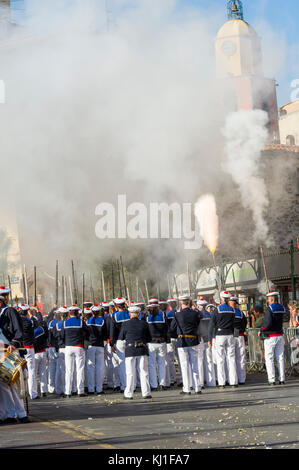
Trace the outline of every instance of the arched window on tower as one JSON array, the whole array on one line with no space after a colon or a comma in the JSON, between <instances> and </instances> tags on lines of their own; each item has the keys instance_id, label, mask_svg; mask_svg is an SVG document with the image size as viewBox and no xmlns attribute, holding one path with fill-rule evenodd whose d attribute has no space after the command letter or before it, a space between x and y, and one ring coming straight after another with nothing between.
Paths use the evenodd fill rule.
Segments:
<instances>
[{"instance_id":1,"label":"arched window on tower","mask_svg":"<svg viewBox=\"0 0 299 470\"><path fill-rule=\"evenodd\" d=\"M295 137L292 135L288 135L286 138L286 145L291 146L295 146Z\"/></svg>"}]
</instances>

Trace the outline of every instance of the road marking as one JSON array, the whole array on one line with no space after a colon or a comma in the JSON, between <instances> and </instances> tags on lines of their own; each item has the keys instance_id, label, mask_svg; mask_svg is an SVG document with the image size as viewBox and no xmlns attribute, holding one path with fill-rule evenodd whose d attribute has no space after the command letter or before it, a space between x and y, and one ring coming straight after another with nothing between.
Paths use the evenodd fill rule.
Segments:
<instances>
[{"instance_id":1,"label":"road marking","mask_svg":"<svg viewBox=\"0 0 299 470\"><path fill-rule=\"evenodd\" d=\"M103 444L99 442L96 436L104 436L104 433L96 431L91 430L90 428L84 427L81 425L75 425L66 421L41 421L41 425L42 424L49 427L53 429L59 429L62 433L68 434L77 439L82 440L92 440L97 443L99 447L107 449L117 449L114 446L107 443L103 443Z\"/></svg>"}]
</instances>

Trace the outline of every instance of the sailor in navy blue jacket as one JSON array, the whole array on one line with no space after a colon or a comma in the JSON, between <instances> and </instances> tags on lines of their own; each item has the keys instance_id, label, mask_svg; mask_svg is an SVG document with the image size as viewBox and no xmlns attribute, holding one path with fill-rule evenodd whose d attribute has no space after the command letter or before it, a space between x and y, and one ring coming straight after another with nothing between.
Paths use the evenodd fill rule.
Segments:
<instances>
[{"instance_id":1,"label":"sailor in navy blue jacket","mask_svg":"<svg viewBox=\"0 0 299 470\"><path fill-rule=\"evenodd\" d=\"M149 314L146 319L146 321L149 327L150 334L152 339L148 346L149 352L149 373L151 389L157 390L159 385L161 390L166 390L166 366L167 352L168 328L165 311L160 310L160 303L154 302L148 305ZM167 308L167 303L165 307Z\"/></svg>"},{"instance_id":2,"label":"sailor in navy blue jacket","mask_svg":"<svg viewBox=\"0 0 299 470\"><path fill-rule=\"evenodd\" d=\"M245 384L246 376L246 357L245 340L244 338L247 325L247 319L244 313L239 308L239 300L237 296L232 295L230 299L229 304L234 310L235 314L234 331L235 341L235 350L236 364L238 380L239 385Z\"/></svg>"},{"instance_id":3,"label":"sailor in navy blue jacket","mask_svg":"<svg viewBox=\"0 0 299 470\"><path fill-rule=\"evenodd\" d=\"M85 396L84 390L85 368L85 360L84 339L88 332L87 327L82 318L79 318L79 312L80 308L76 305L74 305L69 308L69 318L62 323L61 334L65 344L65 361L66 371L65 388L67 397L71 397L74 368L74 364L76 361L77 392L79 396Z\"/></svg>"},{"instance_id":4,"label":"sailor in navy blue jacket","mask_svg":"<svg viewBox=\"0 0 299 470\"><path fill-rule=\"evenodd\" d=\"M265 312L264 323L261 330L265 338L264 343L266 368L268 377L268 382L271 386L275 384L275 375L274 356L276 358L278 369L278 374L279 384L285 384L284 351L283 322L285 312L285 307L278 302L279 293L274 291L267 294L268 306Z\"/></svg>"},{"instance_id":5,"label":"sailor in navy blue jacket","mask_svg":"<svg viewBox=\"0 0 299 470\"><path fill-rule=\"evenodd\" d=\"M166 319L168 328L167 339L167 349L166 372L166 386L174 385L177 381L175 363L176 348L177 338L171 338L170 329L171 323L174 318L176 311L177 303L173 297L172 297L167 300L167 302L170 308L166 313Z\"/></svg>"},{"instance_id":6,"label":"sailor in navy blue jacket","mask_svg":"<svg viewBox=\"0 0 299 470\"><path fill-rule=\"evenodd\" d=\"M211 349L212 345L212 340L214 329L215 331L215 347L217 363L217 371L218 385L220 388L224 388L227 379L232 387L238 387L238 381L236 368L235 353L234 328L235 320L235 310L227 304L231 296L231 294L227 291L225 291L220 294L222 302L212 314L208 332L209 346ZM227 361L228 373L228 377L226 377L225 366L225 360Z\"/></svg>"},{"instance_id":7,"label":"sailor in navy blue jacket","mask_svg":"<svg viewBox=\"0 0 299 470\"><path fill-rule=\"evenodd\" d=\"M126 344L125 353L126 386L124 392L124 399L132 399L136 382L136 371L139 370L140 374L140 380L141 390L143 398L151 398L150 392L151 393L149 380L148 363L148 351L147 344L151 341L151 337L148 324L144 321L139 321L138 316L141 308L134 306L129 307L130 320L123 323L119 337Z\"/></svg>"},{"instance_id":8,"label":"sailor in navy blue jacket","mask_svg":"<svg viewBox=\"0 0 299 470\"><path fill-rule=\"evenodd\" d=\"M87 369L88 391L89 394L97 393L99 395L104 394L103 390L103 386L105 374L104 342L107 340L107 330L105 321L103 308L100 305L96 304L91 307L92 316L87 320L86 325L88 329L88 339L89 345L87 351Z\"/></svg>"},{"instance_id":9,"label":"sailor in navy blue jacket","mask_svg":"<svg viewBox=\"0 0 299 470\"><path fill-rule=\"evenodd\" d=\"M209 324L211 320L212 314L205 309L208 303L202 296L197 302L197 307L200 312L201 318L198 332L201 339L200 342L199 367L199 371L200 383L203 385L206 381L207 386L211 387L216 385L215 371L213 360L212 351L209 347L208 342L208 334Z\"/></svg>"},{"instance_id":10,"label":"sailor in navy blue jacket","mask_svg":"<svg viewBox=\"0 0 299 470\"><path fill-rule=\"evenodd\" d=\"M196 394L201 393L201 387L199 382L198 363L198 346L199 342L197 333L200 321L200 315L198 311L191 308L192 302L191 298L187 295L179 295L180 309L176 313L170 328L171 336L177 338L177 347L182 375L183 387L181 394L191 394L191 387L193 386ZM193 383L189 374L189 367L191 368Z\"/></svg>"},{"instance_id":11,"label":"sailor in navy blue jacket","mask_svg":"<svg viewBox=\"0 0 299 470\"><path fill-rule=\"evenodd\" d=\"M68 313L68 308L65 306L59 308L58 311L59 316L57 324L55 326L55 330L54 335L57 340L58 350L58 354L56 366L55 384L55 388L56 394L61 395L59 396L65 397L65 342L64 335L62 335L62 329L64 321L67 319Z\"/></svg>"},{"instance_id":12,"label":"sailor in navy blue jacket","mask_svg":"<svg viewBox=\"0 0 299 470\"><path fill-rule=\"evenodd\" d=\"M39 376L41 394L43 398L47 395L48 389L48 368L47 359L48 337L48 329L45 321L41 320L36 329L35 327L34 334L35 364L35 370L36 378Z\"/></svg>"},{"instance_id":13,"label":"sailor in navy blue jacket","mask_svg":"<svg viewBox=\"0 0 299 470\"><path fill-rule=\"evenodd\" d=\"M2 348L8 349L8 352L12 352L17 348L22 347L22 339L23 333L21 320L18 312L13 308L8 306L10 289L4 286L0 286L0 332L4 336L3 340L9 342L1 344ZM1 423L6 420L6 422L15 421L15 415L22 421L27 422L28 420L24 407L23 400L20 399L16 385L11 387L2 381L0 381L0 419ZM0 354L0 356L4 354L3 350Z\"/></svg>"},{"instance_id":14,"label":"sailor in navy blue jacket","mask_svg":"<svg viewBox=\"0 0 299 470\"><path fill-rule=\"evenodd\" d=\"M129 313L126 307L126 299L122 297L119 297L114 300L117 310L112 316L111 322L110 337L110 343L113 353L116 354L118 359L116 363L114 362L115 366L118 367L119 374L120 378L120 390L124 391L126 383L125 360L125 345L124 341L119 339L119 335L123 324L124 323L130 320Z\"/></svg>"}]
</instances>

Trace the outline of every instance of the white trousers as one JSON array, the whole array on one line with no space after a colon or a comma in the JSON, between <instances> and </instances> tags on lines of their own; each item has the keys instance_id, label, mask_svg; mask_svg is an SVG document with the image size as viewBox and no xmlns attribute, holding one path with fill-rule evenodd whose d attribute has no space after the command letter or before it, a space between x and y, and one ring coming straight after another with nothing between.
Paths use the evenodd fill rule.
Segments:
<instances>
[{"instance_id":1,"label":"white trousers","mask_svg":"<svg viewBox=\"0 0 299 470\"><path fill-rule=\"evenodd\" d=\"M183 384L183 392L190 392L193 384L195 393L201 390L201 387L199 382L198 365L198 346L191 347L178 347L178 354L181 367L182 378ZM191 379L189 371L189 366L191 370L192 378Z\"/></svg>"},{"instance_id":2,"label":"white trousers","mask_svg":"<svg viewBox=\"0 0 299 470\"><path fill-rule=\"evenodd\" d=\"M228 380L230 385L237 385L236 361L235 360L235 339L233 335L216 335L215 344L216 349L217 365L217 370L218 386L224 386L226 382L225 365L225 361L227 356L228 370Z\"/></svg>"},{"instance_id":3,"label":"white trousers","mask_svg":"<svg viewBox=\"0 0 299 470\"><path fill-rule=\"evenodd\" d=\"M36 398L37 394L37 384L36 380L35 361L35 355L34 348L26 349L27 353L25 357L26 362L27 360L28 381L28 389L31 400L32 399Z\"/></svg>"},{"instance_id":4,"label":"white trousers","mask_svg":"<svg viewBox=\"0 0 299 470\"><path fill-rule=\"evenodd\" d=\"M244 336L240 336L235 338L235 350L236 366L238 382L241 383L245 383L246 377L246 356L245 341Z\"/></svg>"},{"instance_id":5,"label":"white trousers","mask_svg":"<svg viewBox=\"0 0 299 470\"><path fill-rule=\"evenodd\" d=\"M95 346L90 345L87 350L86 357L87 355L87 367L88 389L89 392L102 392L105 374L104 348L105 347L101 347Z\"/></svg>"},{"instance_id":6,"label":"white trousers","mask_svg":"<svg viewBox=\"0 0 299 470\"><path fill-rule=\"evenodd\" d=\"M84 393L85 366L85 351L82 347L74 346L65 346L65 365L66 371L65 386L66 394L70 396L72 392L73 378L74 369L76 366L76 379L77 391L79 395Z\"/></svg>"},{"instance_id":7,"label":"white trousers","mask_svg":"<svg viewBox=\"0 0 299 470\"><path fill-rule=\"evenodd\" d=\"M120 387L122 391L124 391L126 386L126 379L125 358L125 344L126 344L124 340L117 340L115 347L116 349L117 363L115 363L115 357L114 360L114 368L118 369L119 376L120 382ZM116 382L118 382L117 371L114 372L115 376Z\"/></svg>"},{"instance_id":8,"label":"white trousers","mask_svg":"<svg viewBox=\"0 0 299 470\"><path fill-rule=\"evenodd\" d=\"M149 369L150 382L151 388L158 388L158 382L162 386L166 386L166 360L167 348L166 343L149 343L148 346L149 355L148 359ZM157 378L157 373L158 375L158 381Z\"/></svg>"},{"instance_id":9,"label":"white trousers","mask_svg":"<svg viewBox=\"0 0 299 470\"><path fill-rule=\"evenodd\" d=\"M265 338L264 343L266 368L268 377L268 382L271 383L275 382L275 370L274 359L276 358L277 365L278 369L278 377L279 381L285 381L284 353L284 344L285 342L283 336L278 336L274 337Z\"/></svg>"},{"instance_id":10,"label":"white trousers","mask_svg":"<svg viewBox=\"0 0 299 470\"><path fill-rule=\"evenodd\" d=\"M47 352L45 351L43 352L35 353L35 364L36 380L39 374L40 382L40 389L41 393L47 393L48 389L48 371L47 356Z\"/></svg>"},{"instance_id":11,"label":"white trousers","mask_svg":"<svg viewBox=\"0 0 299 470\"><path fill-rule=\"evenodd\" d=\"M48 392L53 394L56 390L56 372L57 364L58 354L55 347L52 347L48 348Z\"/></svg>"},{"instance_id":12,"label":"white trousers","mask_svg":"<svg viewBox=\"0 0 299 470\"><path fill-rule=\"evenodd\" d=\"M59 349L56 366L56 371L55 382L56 392L58 395L65 394L65 348L59 348Z\"/></svg>"},{"instance_id":13,"label":"white trousers","mask_svg":"<svg viewBox=\"0 0 299 470\"><path fill-rule=\"evenodd\" d=\"M204 343L202 339L198 346L198 366L199 382L201 387L205 386L204 385Z\"/></svg>"},{"instance_id":14,"label":"white trousers","mask_svg":"<svg viewBox=\"0 0 299 470\"><path fill-rule=\"evenodd\" d=\"M204 374L206 383L208 387L214 387L216 384L215 371L213 359L212 349L209 348L208 343L204 343L203 354Z\"/></svg>"},{"instance_id":15,"label":"white trousers","mask_svg":"<svg viewBox=\"0 0 299 470\"><path fill-rule=\"evenodd\" d=\"M17 390L16 385L11 387L7 384L0 380L0 419L4 420L7 418L22 418L26 416L26 413L24 408L24 404L23 400L19 396Z\"/></svg>"},{"instance_id":16,"label":"white trousers","mask_svg":"<svg viewBox=\"0 0 299 470\"><path fill-rule=\"evenodd\" d=\"M176 377L175 360L175 342L176 340L172 338L170 343L167 343L166 365L166 386L169 386L177 381Z\"/></svg>"},{"instance_id":17,"label":"white trousers","mask_svg":"<svg viewBox=\"0 0 299 470\"><path fill-rule=\"evenodd\" d=\"M148 358L145 354L144 356L139 356L129 357L125 358L126 378L126 387L124 392L124 396L128 398L132 398L136 381L136 371L139 370L141 388L141 392L143 397L149 396L151 393L149 378Z\"/></svg>"}]
</instances>

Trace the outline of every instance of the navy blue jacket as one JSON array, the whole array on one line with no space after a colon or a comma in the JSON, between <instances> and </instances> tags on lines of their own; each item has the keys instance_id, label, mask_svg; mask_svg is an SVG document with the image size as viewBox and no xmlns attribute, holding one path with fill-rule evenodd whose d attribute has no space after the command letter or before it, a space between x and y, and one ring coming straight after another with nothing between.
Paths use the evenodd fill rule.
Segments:
<instances>
[{"instance_id":1,"label":"navy blue jacket","mask_svg":"<svg viewBox=\"0 0 299 470\"><path fill-rule=\"evenodd\" d=\"M104 347L104 343L108 338L108 336L106 324L106 319L103 318L105 317L99 316L93 316L87 320L86 324L88 331L88 341L91 346L93 346Z\"/></svg>"},{"instance_id":2,"label":"navy blue jacket","mask_svg":"<svg viewBox=\"0 0 299 470\"><path fill-rule=\"evenodd\" d=\"M62 337L62 341L64 342L65 346L79 346L84 347L84 339L87 335L88 330L86 325L81 318L71 317L63 322L60 333Z\"/></svg>"},{"instance_id":3,"label":"navy blue jacket","mask_svg":"<svg viewBox=\"0 0 299 470\"><path fill-rule=\"evenodd\" d=\"M233 308L226 304L222 304L212 313L211 320L209 324L208 335L208 340L211 342L215 332L215 336L222 335L233 335L234 333L235 316L235 312Z\"/></svg>"},{"instance_id":4,"label":"navy blue jacket","mask_svg":"<svg viewBox=\"0 0 299 470\"><path fill-rule=\"evenodd\" d=\"M247 325L247 319L245 315L240 309L236 308L234 309L235 313L235 317L234 328L239 331L239 335L244 335Z\"/></svg>"},{"instance_id":5,"label":"navy blue jacket","mask_svg":"<svg viewBox=\"0 0 299 470\"><path fill-rule=\"evenodd\" d=\"M57 331L56 326L58 322L58 319L52 319L48 325L49 339L49 347L53 347L57 349L55 350L58 350L58 344Z\"/></svg>"},{"instance_id":6,"label":"navy blue jacket","mask_svg":"<svg viewBox=\"0 0 299 470\"><path fill-rule=\"evenodd\" d=\"M62 328L63 326L64 320L60 320L55 326L55 330L53 334L55 335L57 341L58 349L61 348L61 349L65 348L65 340Z\"/></svg>"},{"instance_id":7,"label":"navy blue jacket","mask_svg":"<svg viewBox=\"0 0 299 470\"><path fill-rule=\"evenodd\" d=\"M48 330L46 322L43 321L38 323L40 324L34 330L34 347L35 353L45 351L48 346Z\"/></svg>"},{"instance_id":8,"label":"navy blue jacket","mask_svg":"<svg viewBox=\"0 0 299 470\"><path fill-rule=\"evenodd\" d=\"M168 328L168 326L166 318L166 314L160 310L160 311L147 316L146 321L148 324L150 333L152 338L152 342L156 342L160 343L167 342Z\"/></svg>"},{"instance_id":9,"label":"navy blue jacket","mask_svg":"<svg viewBox=\"0 0 299 470\"><path fill-rule=\"evenodd\" d=\"M0 328L4 335L13 346L17 348L22 347L23 337L23 329L21 319L19 314L14 308L4 305L0 311Z\"/></svg>"},{"instance_id":10,"label":"navy blue jacket","mask_svg":"<svg viewBox=\"0 0 299 470\"><path fill-rule=\"evenodd\" d=\"M112 315L110 327L110 333L111 343L110 341L111 346L114 346L117 340L120 339L119 336L123 323L129 321L130 319L129 314L130 313L126 310L122 311L117 311Z\"/></svg>"},{"instance_id":11,"label":"navy blue jacket","mask_svg":"<svg viewBox=\"0 0 299 470\"><path fill-rule=\"evenodd\" d=\"M203 309L203 310L200 311L201 317L201 321L200 321L198 333L202 338L205 343L208 342L208 333L209 325L211 318L211 313L210 313Z\"/></svg>"},{"instance_id":12,"label":"navy blue jacket","mask_svg":"<svg viewBox=\"0 0 299 470\"><path fill-rule=\"evenodd\" d=\"M186 308L182 310L177 312L176 312L175 316L171 323L170 330L171 337L178 338L177 347L190 347L195 346L199 344L198 337L198 329L200 322L200 313L196 310ZM180 337L181 334L184 337Z\"/></svg>"},{"instance_id":13,"label":"navy blue jacket","mask_svg":"<svg viewBox=\"0 0 299 470\"><path fill-rule=\"evenodd\" d=\"M145 345L151 341L151 337L149 327L146 321L141 321L137 318L133 318L123 323L121 329L119 336L119 340L126 340L125 357L131 357L148 355L148 350L147 346L134 347L134 343L142 343Z\"/></svg>"},{"instance_id":14,"label":"navy blue jacket","mask_svg":"<svg viewBox=\"0 0 299 470\"><path fill-rule=\"evenodd\" d=\"M273 303L267 307L265 312L264 323L261 328L261 332L263 332L263 335L268 337L275 336L283 334L283 317L286 312L284 306L279 303Z\"/></svg>"}]
</instances>

